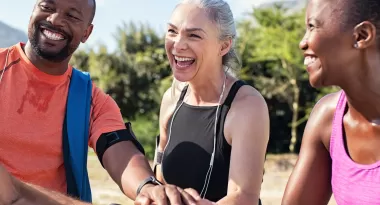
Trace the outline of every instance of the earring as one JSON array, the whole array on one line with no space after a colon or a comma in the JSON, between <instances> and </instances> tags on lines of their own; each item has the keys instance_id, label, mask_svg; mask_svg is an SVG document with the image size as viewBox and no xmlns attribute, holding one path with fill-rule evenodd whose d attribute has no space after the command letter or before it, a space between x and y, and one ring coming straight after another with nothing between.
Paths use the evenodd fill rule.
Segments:
<instances>
[{"instance_id":1,"label":"earring","mask_svg":"<svg viewBox=\"0 0 380 205\"><path fill-rule=\"evenodd\" d=\"M355 43L354 46L354 48L358 48L358 43Z\"/></svg>"}]
</instances>

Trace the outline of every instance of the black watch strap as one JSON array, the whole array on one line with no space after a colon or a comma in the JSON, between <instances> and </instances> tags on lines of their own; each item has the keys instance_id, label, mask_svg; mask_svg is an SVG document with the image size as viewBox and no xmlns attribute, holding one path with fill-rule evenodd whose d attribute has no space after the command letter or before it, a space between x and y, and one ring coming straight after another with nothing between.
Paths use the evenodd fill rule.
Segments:
<instances>
[{"instance_id":1,"label":"black watch strap","mask_svg":"<svg viewBox=\"0 0 380 205\"><path fill-rule=\"evenodd\" d=\"M147 178L141 182L138 188L136 193L137 193L138 196L140 192L143 187L147 184L164 185L154 177L152 176L151 176Z\"/></svg>"}]
</instances>

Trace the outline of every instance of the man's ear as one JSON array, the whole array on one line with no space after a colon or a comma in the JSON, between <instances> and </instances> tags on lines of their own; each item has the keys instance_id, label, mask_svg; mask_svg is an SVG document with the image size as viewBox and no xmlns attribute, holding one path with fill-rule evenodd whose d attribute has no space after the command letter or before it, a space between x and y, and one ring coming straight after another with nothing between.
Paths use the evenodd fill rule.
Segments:
<instances>
[{"instance_id":1,"label":"man's ear","mask_svg":"<svg viewBox=\"0 0 380 205\"><path fill-rule=\"evenodd\" d=\"M87 41L93 30L93 24L90 24L86 30L83 36L82 37L81 42L84 43Z\"/></svg>"}]
</instances>

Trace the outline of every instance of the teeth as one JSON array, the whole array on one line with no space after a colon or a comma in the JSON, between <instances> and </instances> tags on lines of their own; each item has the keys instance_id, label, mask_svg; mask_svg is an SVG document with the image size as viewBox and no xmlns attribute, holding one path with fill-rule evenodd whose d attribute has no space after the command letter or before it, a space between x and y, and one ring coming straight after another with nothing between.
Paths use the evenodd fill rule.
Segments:
<instances>
[{"instance_id":1,"label":"teeth","mask_svg":"<svg viewBox=\"0 0 380 205\"><path fill-rule=\"evenodd\" d=\"M317 58L309 56L305 57L304 61L304 65L306 65L306 66L311 64L315 62Z\"/></svg>"},{"instance_id":2,"label":"teeth","mask_svg":"<svg viewBox=\"0 0 380 205\"><path fill-rule=\"evenodd\" d=\"M43 32L46 37L51 40L63 40L64 38L61 34L52 32L46 29L44 29Z\"/></svg>"},{"instance_id":3,"label":"teeth","mask_svg":"<svg viewBox=\"0 0 380 205\"><path fill-rule=\"evenodd\" d=\"M193 58L189 58L181 57L174 56L175 58L175 60L180 61L193 61L194 59Z\"/></svg>"}]
</instances>

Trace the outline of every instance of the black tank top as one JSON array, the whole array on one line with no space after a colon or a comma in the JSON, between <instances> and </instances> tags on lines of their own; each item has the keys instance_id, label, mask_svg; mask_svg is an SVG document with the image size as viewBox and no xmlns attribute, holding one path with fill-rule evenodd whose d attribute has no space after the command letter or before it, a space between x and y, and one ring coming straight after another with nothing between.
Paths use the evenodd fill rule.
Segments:
<instances>
[{"instance_id":1,"label":"black tank top","mask_svg":"<svg viewBox=\"0 0 380 205\"><path fill-rule=\"evenodd\" d=\"M217 106L194 106L183 103L175 116L173 121L170 140L165 150L162 163L162 171L165 181L169 184L174 184L182 188L193 188L200 194L204 185L213 149L213 142L214 125ZM223 133L226 116L233 100L240 87L246 84L242 81L236 81L232 86L224 103L220 106L217 127L217 137L216 150L213 168L205 199L216 202L227 195L229 172L231 150L231 146L227 142ZM177 103L176 110L182 102L188 89L187 85L182 91L179 101ZM167 127L168 135L169 135L172 116L168 121Z\"/></svg>"}]
</instances>

